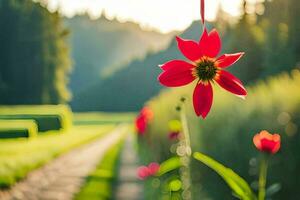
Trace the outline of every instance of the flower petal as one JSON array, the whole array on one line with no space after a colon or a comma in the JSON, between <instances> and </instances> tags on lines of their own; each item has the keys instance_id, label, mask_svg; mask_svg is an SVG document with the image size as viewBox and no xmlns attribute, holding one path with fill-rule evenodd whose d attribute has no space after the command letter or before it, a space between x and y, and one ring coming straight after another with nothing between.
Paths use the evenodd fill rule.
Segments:
<instances>
[{"instance_id":1,"label":"flower petal","mask_svg":"<svg viewBox=\"0 0 300 200\"><path fill-rule=\"evenodd\" d=\"M160 65L160 68L165 71L170 69L183 68L194 68L195 66L187 62L180 60L174 60L170 61L162 65Z\"/></svg>"},{"instance_id":2,"label":"flower petal","mask_svg":"<svg viewBox=\"0 0 300 200\"><path fill-rule=\"evenodd\" d=\"M176 38L178 45L178 47L184 56L188 59L192 61L196 61L200 59L202 57L201 50L198 43L192 40L185 40L177 36Z\"/></svg>"},{"instance_id":3,"label":"flower petal","mask_svg":"<svg viewBox=\"0 0 300 200\"><path fill-rule=\"evenodd\" d=\"M221 56L217 59L217 63L218 67L223 68L229 67L230 66L237 62L244 54L244 52L239 52L241 53L231 54L225 54Z\"/></svg>"},{"instance_id":4,"label":"flower petal","mask_svg":"<svg viewBox=\"0 0 300 200\"><path fill-rule=\"evenodd\" d=\"M215 28L208 34L206 29L204 29L203 33L200 39L199 44L201 51L202 55L212 58L216 57L219 53L221 49L222 43L219 35Z\"/></svg>"},{"instance_id":5,"label":"flower petal","mask_svg":"<svg viewBox=\"0 0 300 200\"><path fill-rule=\"evenodd\" d=\"M162 72L159 76L158 79L161 84L168 87L178 87L186 85L190 83L195 80L196 77L192 74L192 70L194 67L194 66L187 63L189 65L180 65L180 67L179 67L175 65L172 67L169 66L163 67L168 70Z\"/></svg>"},{"instance_id":6,"label":"flower petal","mask_svg":"<svg viewBox=\"0 0 300 200\"><path fill-rule=\"evenodd\" d=\"M199 82L196 87L194 91L193 98L193 102L195 111L197 115L198 116L202 116L204 119L207 116L211 108L213 100L213 91L212 86L210 82L206 83Z\"/></svg>"},{"instance_id":7,"label":"flower petal","mask_svg":"<svg viewBox=\"0 0 300 200\"><path fill-rule=\"evenodd\" d=\"M226 71L222 70L223 71L220 71L218 75L215 79L215 80L221 87L230 92L242 98L244 98L247 94L247 92L242 83L240 80L230 73Z\"/></svg>"}]
</instances>

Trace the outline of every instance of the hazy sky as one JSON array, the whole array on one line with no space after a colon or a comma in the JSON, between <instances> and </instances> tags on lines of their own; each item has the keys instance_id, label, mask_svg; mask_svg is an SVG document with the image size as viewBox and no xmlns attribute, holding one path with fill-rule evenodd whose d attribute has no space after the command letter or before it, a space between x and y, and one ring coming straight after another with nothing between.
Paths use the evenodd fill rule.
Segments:
<instances>
[{"instance_id":1,"label":"hazy sky","mask_svg":"<svg viewBox=\"0 0 300 200\"><path fill-rule=\"evenodd\" d=\"M193 20L200 18L200 0L48 0L50 9L55 9L59 7L64 14L68 16L72 16L78 12L88 11L92 15L97 18L104 9L108 17L116 17L121 21L128 21L128 20L137 22L145 27L152 27L160 30L163 32L167 32L173 30L182 30L188 26ZM234 15L238 15L239 13L240 4L241 0L206 0L206 7L207 19L211 20L215 17L219 2L221 4L224 10Z\"/></svg>"}]
</instances>

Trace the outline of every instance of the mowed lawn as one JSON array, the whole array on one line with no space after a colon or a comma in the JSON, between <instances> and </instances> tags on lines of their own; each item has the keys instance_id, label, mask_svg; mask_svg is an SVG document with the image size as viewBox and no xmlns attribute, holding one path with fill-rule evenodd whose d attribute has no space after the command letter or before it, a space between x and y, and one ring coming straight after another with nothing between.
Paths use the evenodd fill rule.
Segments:
<instances>
[{"instance_id":1,"label":"mowed lawn","mask_svg":"<svg viewBox=\"0 0 300 200\"><path fill-rule=\"evenodd\" d=\"M0 140L0 188L9 187L19 180L25 177L29 172L38 167L41 166L57 156L71 149L101 137L110 132L116 126L111 124L107 124L104 125L75 126L68 131L67 132L51 131L45 134L32 138Z\"/></svg>"}]
</instances>

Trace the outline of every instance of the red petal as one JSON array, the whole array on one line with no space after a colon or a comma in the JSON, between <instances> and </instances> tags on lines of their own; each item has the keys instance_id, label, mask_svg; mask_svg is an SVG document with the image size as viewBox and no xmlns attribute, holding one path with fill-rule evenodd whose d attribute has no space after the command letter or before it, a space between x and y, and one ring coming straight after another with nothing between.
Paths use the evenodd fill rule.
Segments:
<instances>
[{"instance_id":1,"label":"red petal","mask_svg":"<svg viewBox=\"0 0 300 200\"><path fill-rule=\"evenodd\" d=\"M177 36L176 38L178 45L178 47L184 56L188 59L192 61L196 61L200 59L202 57L201 50L198 43L192 40L184 40Z\"/></svg>"},{"instance_id":2,"label":"red petal","mask_svg":"<svg viewBox=\"0 0 300 200\"><path fill-rule=\"evenodd\" d=\"M261 151L262 149L261 143L261 139L260 134L256 134L253 138L253 142L257 149Z\"/></svg>"},{"instance_id":3,"label":"red petal","mask_svg":"<svg viewBox=\"0 0 300 200\"><path fill-rule=\"evenodd\" d=\"M186 85L190 83L195 80L195 76L192 74L192 70L194 67L193 65L186 63L186 65L180 65L180 67L179 67L175 65L172 67L169 66L163 67L168 70L162 72L158 78L159 82L163 85L169 87L177 87Z\"/></svg>"},{"instance_id":4,"label":"red petal","mask_svg":"<svg viewBox=\"0 0 300 200\"><path fill-rule=\"evenodd\" d=\"M242 83L240 80L230 73L222 70L222 71L219 72L219 76L216 77L215 80L221 87L230 92L243 98L247 95L247 92Z\"/></svg>"},{"instance_id":5,"label":"red petal","mask_svg":"<svg viewBox=\"0 0 300 200\"><path fill-rule=\"evenodd\" d=\"M174 60L170 61L162 65L160 65L161 69L165 71L170 69L183 68L194 68L195 66L187 62L180 60Z\"/></svg>"},{"instance_id":6,"label":"red petal","mask_svg":"<svg viewBox=\"0 0 300 200\"><path fill-rule=\"evenodd\" d=\"M229 67L230 66L237 62L244 54L244 52L239 52L241 53L231 54L225 54L219 57L217 60L218 67L223 68Z\"/></svg>"},{"instance_id":7,"label":"red petal","mask_svg":"<svg viewBox=\"0 0 300 200\"><path fill-rule=\"evenodd\" d=\"M206 83L199 82L196 87L194 91L193 98L193 102L195 111L197 115L198 116L202 116L204 119L207 116L211 108L213 100L213 91L212 86L210 82Z\"/></svg>"},{"instance_id":8,"label":"red petal","mask_svg":"<svg viewBox=\"0 0 300 200\"><path fill-rule=\"evenodd\" d=\"M204 29L204 31L199 42L200 50L201 48L202 55L208 56L208 57L212 58L216 57L219 53L221 49L221 45L222 45L220 37L216 29L213 29L208 35L206 29Z\"/></svg>"}]
</instances>

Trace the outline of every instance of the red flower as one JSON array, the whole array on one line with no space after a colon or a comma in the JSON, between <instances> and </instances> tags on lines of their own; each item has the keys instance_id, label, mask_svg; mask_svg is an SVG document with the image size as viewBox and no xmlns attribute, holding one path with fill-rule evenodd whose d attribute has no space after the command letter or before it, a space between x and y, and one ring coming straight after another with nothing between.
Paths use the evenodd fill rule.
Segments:
<instances>
[{"instance_id":1,"label":"red flower","mask_svg":"<svg viewBox=\"0 0 300 200\"><path fill-rule=\"evenodd\" d=\"M140 112L140 113L136 119L135 124L136 129L139 134L143 135L145 132L147 128L148 123L152 120L154 115L151 109L147 107L144 107Z\"/></svg>"},{"instance_id":2,"label":"red flower","mask_svg":"<svg viewBox=\"0 0 300 200\"><path fill-rule=\"evenodd\" d=\"M253 139L253 142L257 149L263 152L265 152L273 154L277 153L279 151L281 144L281 139L279 134L271 134L267 131L261 131L260 133L255 135Z\"/></svg>"},{"instance_id":3,"label":"red flower","mask_svg":"<svg viewBox=\"0 0 300 200\"><path fill-rule=\"evenodd\" d=\"M170 132L168 136L169 138L169 140L175 140L179 139L180 135L180 132L176 131L172 131L174 132Z\"/></svg>"},{"instance_id":4,"label":"red flower","mask_svg":"<svg viewBox=\"0 0 300 200\"><path fill-rule=\"evenodd\" d=\"M147 126L147 121L145 117L146 116L140 115L136 118L135 125L136 129L139 134L143 135L145 133Z\"/></svg>"},{"instance_id":5,"label":"red flower","mask_svg":"<svg viewBox=\"0 0 300 200\"><path fill-rule=\"evenodd\" d=\"M144 116L147 120L147 121L151 121L153 119L154 115L153 111L148 107L145 107L141 110L140 115Z\"/></svg>"},{"instance_id":6,"label":"red flower","mask_svg":"<svg viewBox=\"0 0 300 200\"><path fill-rule=\"evenodd\" d=\"M149 177L151 176L155 176L159 170L160 166L158 163L151 163L147 166L142 166L138 168L138 177L143 180L144 180Z\"/></svg>"},{"instance_id":7,"label":"red flower","mask_svg":"<svg viewBox=\"0 0 300 200\"><path fill-rule=\"evenodd\" d=\"M221 49L221 40L218 32L214 29L208 34L205 28L199 42L188 40L184 40L177 36L178 47L184 56L192 62L188 62L180 60L173 60L166 63L161 66L162 72L158 79L163 86L170 87L178 87L186 85L197 79L196 89L194 90L193 99L194 108L197 115L206 118L211 108L213 100L213 92L212 83L216 82L224 89L240 97L244 98L248 94L241 81L230 73L224 70L226 68L237 62L244 54L242 52L234 54L225 54L217 58L216 58Z\"/></svg>"}]
</instances>

